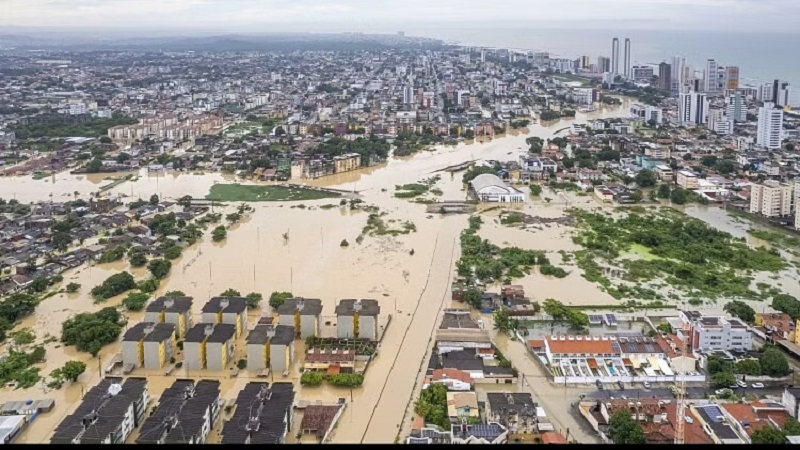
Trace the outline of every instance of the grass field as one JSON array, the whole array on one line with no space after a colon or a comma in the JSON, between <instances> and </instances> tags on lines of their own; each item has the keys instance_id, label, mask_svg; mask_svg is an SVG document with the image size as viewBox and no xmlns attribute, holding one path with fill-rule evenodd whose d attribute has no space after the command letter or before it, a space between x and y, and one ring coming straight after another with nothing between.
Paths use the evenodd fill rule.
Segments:
<instances>
[{"instance_id":1,"label":"grass field","mask_svg":"<svg viewBox=\"0 0 800 450\"><path fill-rule=\"evenodd\" d=\"M207 200L226 202L292 201L313 200L339 197L341 194L335 192L298 187L284 186L272 186L229 184L217 184L212 186L209 193L206 197Z\"/></svg>"},{"instance_id":2,"label":"grass field","mask_svg":"<svg viewBox=\"0 0 800 450\"><path fill-rule=\"evenodd\" d=\"M630 249L630 253L638 255L645 260L653 260L660 259L660 257L652 254L650 249L644 245L638 244L632 244Z\"/></svg>"}]
</instances>

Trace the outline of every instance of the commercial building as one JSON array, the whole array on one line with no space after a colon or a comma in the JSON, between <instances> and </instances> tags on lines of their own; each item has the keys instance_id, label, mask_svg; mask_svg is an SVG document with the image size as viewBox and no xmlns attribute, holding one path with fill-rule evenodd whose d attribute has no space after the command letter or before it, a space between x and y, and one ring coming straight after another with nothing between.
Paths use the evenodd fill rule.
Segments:
<instances>
[{"instance_id":1,"label":"commercial building","mask_svg":"<svg viewBox=\"0 0 800 450\"><path fill-rule=\"evenodd\" d=\"M736 122L746 122L747 109L742 94L738 91L726 97L725 101L726 103L726 110L727 116Z\"/></svg>"},{"instance_id":2,"label":"commercial building","mask_svg":"<svg viewBox=\"0 0 800 450\"><path fill-rule=\"evenodd\" d=\"M482 202L513 203L521 203L525 201L525 194L515 188L504 183L497 175L491 174L481 174L470 182L470 189L475 198Z\"/></svg>"},{"instance_id":3,"label":"commercial building","mask_svg":"<svg viewBox=\"0 0 800 450\"><path fill-rule=\"evenodd\" d=\"M773 180L768 180L762 183L752 185L750 197L750 212L760 214L769 217L785 217L791 214L792 203L795 190L793 186L787 183L783 183Z\"/></svg>"},{"instance_id":4,"label":"commercial building","mask_svg":"<svg viewBox=\"0 0 800 450\"><path fill-rule=\"evenodd\" d=\"M611 59L607 57L600 56L599 55L597 64L598 72L601 73L606 73L611 71Z\"/></svg>"},{"instance_id":5,"label":"commercial building","mask_svg":"<svg viewBox=\"0 0 800 450\"><path fill-rule=\"evenodd\" d=\"M123 444L135 427L140 425L150 400L146 378L128 377L124 382L122 378L104 378L84 395L80 404L75 411L60 422L50 440L50 444Z\"/></svg>"},{"instance_id":6,"label":"commercial building","mask_svg":"<svg viewBox=\"0 0 800 450\"><path fill-rule=\"evenodd\" d=\"M144 367L149 370L161 369L174 356L175 334L175 325L167 323L140 322L127 330L122 340L122 356L124 372L128 372L136 368Z\"/></svg>"},{"instance_id":7,"label":"commercial building","mask_svg":"<svg viewBox=\"0 0 800 450\"><path fill-rule=\"evenodd\" d=\"M721 94L724 88L724 82L725 72L724 67L719 66L717 62L713 59L708 59L706 65L704 76L704 92L710 96ZM737 84L738 82L738 71L737 73Z\"/></svg>"},{"instance_id":8,"label":"commercial building","mask_svg":"<svg viewBox=\"0 0 800 450\"><path fill-rule=\"evenodd\" d=\"M718 107L709 108L707 128L716 133L722 135L728 135L733 133L734 124L732 119L727 115L725 109Z\"/></svg>"},{"instance_id":9,"label":"commercial building","mask_svg":"<svg viewBox=\"0 0 800 450\"><path fill-rule=\"evenodd\" d=\"M202 322L208 324L221 323L234 325L236 337L240 337L247 328L247 300L242 297L213 297L202 307Z\"/></svg>"},{"instance_id":10,"label":"commercial building","mask_svg":"<svg viewBox=\"0 0 800 450\"><path fill-rule=\"evenodd\" d=\"M677 172L676 180L676 184L680 187L684 189L698 189L699 185L699 179L698 175L691 171L687 170L681 170Z\"/></svg>"},{"instance_id":11,"label":"commercial building","mask_svg":"<svg viewBox=\"0 0 800 450\"><path fill-rule=\"evenodd\" d=\"M620 57L619 39L615 37L612 40L611 65L610 73L614 76L619 75Z\"/></svg>"},{"instance_id":12,"label":"commercial building","mask_svg":"<svg viewBox=\"0 0 800 450\"><path fill-rule=\"evenodd\" d=\"M196 325L188 331L184 343L184 366L189 370L195 370L206 369L214 371L223 371L233 356L234 346L234 339L236 330L234 325L221 323L211 324L200 323Z\"/></svg>"},{"instance_id":13,"label":"commercial building","mask_svg":"<svg viewBox=\"0 0 800 450\"><path fill-rule=\"evenodd\" d=\"M752 349L752 336L747 326L737 319L704 315L696 311L679 311L679 317L682 322L691 326L691 345L694 350L700 350L704 352L729 350L742 351L748 351Z\"/></svg>"},{"instance_id":14,"label":"commercial building","mask_svg":"<svg viewBox=\"0 0 800 450\"><path fill-rule=\"evenodd\" d=\"M269 367L270 371L285 374L294 360L294 348L293 344L295 335L294 328L290 326L280 325L276 326L261 324L255 327L247 336L247 367L249 371L259 372Z\"/></svg>"},{"instance_id":15,"label":"commercial building","mask_svg":"<svg viewBox=\"0 0 800 450\"><path fill-rule=\"evenodd\" d=\"M178 379L162 393L156 408L145 421L142 426L136 444L204 444L208 435L219 415L221 405L220 392L220 382L215 380L201 380L196 383L192 380Z\"/></svg>"},{"instance_id":16,"label":"commercial building","mask_svg":"<svg viewBox=\"0 0 800 450\"><path fill-rule=\"evenodd\" d=\"M673 56L671 66L670 64L671 74L671 93L676 96L679 94L683 93L684 87L686 83L685 72L686 64L685 57L679 56Z\"/></svg>"},{"instance_id":17,"label":"commercial building","mask_svg":"<svg viewBox=\"0 0 800 450\"><path fill-rule=\"evenodd\" d=\"M344 299L340 301L335 310L337 318L337 337L341 339L360 339L360 338L378 341L380 337L378 322L381 307L375 299L364 299L360 300L350 299Z\"/></svg>"},{"instance_id":18,"label":"commercial building","mask_svg":"<svg viewBox=\"0 0 800 450\"><path fill-rule=\"evenodd\" d=\"M146 305L143 322L163 323L162 322L174 324L176 328L176 334L178 338L183 338L190 327L193 326L192 313L192 307L193 301L192 297L160 297Z\"/></svg>"},{"instance_id":19,"label":"commercial building","mask_svg":"<svg viewBox=\"0 0 800 450\"><path fill-rule=\"evenodd\" d=\"M723 89L727 91L736 91L739 87L739 75L740 71L738 66L728 66L724 68L724 76Z\"/></svg>"},{"instance_id":20,"label":"commercial building","mask_svg":"<svg viewBox=\"0 0 800 450\"><path fill-rule=\"evenodd\" d=\"M279 325L292 326L296 336L305 339L311 336L319 337L319 327L320 317L322 310L322 304L320 299L293 298L285 301L277 310Z\"/></svg>"},{"instance_id":21,"label":"commercial building","mask_svg":"<svg viewBox=\"0 0 800 450\"><path fill-rule=\"evenodd\" d=\"M631 76L633 81L639 83L647 83L651 82L654 76L654 71L653 67L649 66L633 66L631 69Z\"/></svg>"},{"instance_id":22,"label":"commercial building","mask_svg":"<svg viewBox=\"0 0 800 450\"><path fill-rule=\"evenodd\" d=\"M771 150L776 150L781 148L783 121L783 110L779 108L775 108L773 103L767 102L763 106L759 108L758 118L757 137L756 141L757 145L764 147Z\"/></svg>"},{"instance_id":23,"label":"commercial building","mask_svg":"<svg viewBox=\"0 0 800 450\"><path fill-rule=\"evenodd\" d=\"M292 383L273 383L271 387L268 383L256 382L250 382L240 392L236 400L236 406L233 416L223 425L221 444L281 444L285 442L286 435L292 426L292 408L295 396Z\"/></svg>"},{"instance_id":24,"label":"commercial building","mask_svg":"<svg viewBox=\"0 0 800 450\"><path fill-rule=\"evenodd\" d=\"M688 92L679 94L679 121L683 124L690 124L701 125L706 123L707 119L708 102L706 94L695 92Z\"/></svg>"}]
</instances>

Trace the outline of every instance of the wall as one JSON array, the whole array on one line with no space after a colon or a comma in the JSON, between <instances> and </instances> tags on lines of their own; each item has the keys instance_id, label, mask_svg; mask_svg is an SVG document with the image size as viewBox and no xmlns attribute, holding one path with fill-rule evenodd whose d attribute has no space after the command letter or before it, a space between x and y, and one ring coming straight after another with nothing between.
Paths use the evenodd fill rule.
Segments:
<instances>
[{"instance_id":1,"label":"wall","mask_svg":"<svg viewBox=\"0 0 800 450\"><path fill-rule=\"evenodd\" d=\"M246 349L247 355L247 369L256 372L266 368L266 362L264 359L264 344L248 344Z\"/></svg>"},{"instance_id":2,"label":"wall","mask_svg":"<svg viewBox=\"0 0 800 450\"><path fill-rule=\"evenodd\" d=\"M301 316L301 338L304 339L311 336L319 336L319 322L317 316L311 315L306 314ZM291 322L286 325L294 326L293 317Z\"/></svg>"},{"instance_id":3,"label":"wall","mask_svg":"<svg viewBox=\"0 0 800 450\"><path fill-rule=\"evenodd\" d=\"M272 372L281 374L287 370L286 361L287 346L281 345L270 345L270 369Z\"/></svg>"},{"instance_id":4,"label":"wall","mask_svg":"<svg viewBox=\"0 0 800 450\"><path fill-rule=\"evenodd\" d=\"M200 343L194 342L184 342L184 366L189 370L198 370L203 369L202 364L201 357L201 353L200 346L204 344Z\"/></svg>"},{"instance_id":5,"label":"wall","mask_svg":"<svg viewBox=\"0 0 800 450\"><path fill-rule=\"evenodd\" d=\"M123 365L134 364L134 366L138 368L140 366L139 361L139 341L123 341L122 344L122 353Z\"/></svg>"},{"instance_id":6,"label":"wall","mask_svg":"<svg viewBox=\"0 0 800 450\"><path fill-rule=\"evenodd\" d=\"M201 313L202 323L206 323L211 324L217 323L217 317L218 317L216 313Z\"/></svg>"},{"instance_id":7,"label":"wall","mask_svg":"<svg viewBox=\"0 0 800 450\"><path fill-rule=\"evenodd\" d=\"M350 339L354 338L353 321L353 316L337 316L337 337L341 339ZM363 318L359 318L360 321ZM359 326L362 327L361 323Z\"/></svg>"}]
</instances>

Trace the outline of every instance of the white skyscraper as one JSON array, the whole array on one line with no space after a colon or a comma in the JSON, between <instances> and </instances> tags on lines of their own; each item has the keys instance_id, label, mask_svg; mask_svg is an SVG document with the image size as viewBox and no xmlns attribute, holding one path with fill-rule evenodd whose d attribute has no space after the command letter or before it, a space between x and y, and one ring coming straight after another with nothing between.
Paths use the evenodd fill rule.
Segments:
<instances>
[{"instance_id":1,"label":"white skyscraper","mask_svg":"<svg viewBox=\"0 0 800 450\"><path fill-rule=\"evenodd\" d=\"M704 74L704 91L711 95L718 93L718 82L719 66L714 59L707 60L706 68Z\"/></svg>"},{"instance_id":2,"label":"white skyscraper","mask_svg":"<svg viewBox=\"0 0 800 450\"><path fill-rule=\"evenodd\" d=\"M615 37L612 41L612 46L611 69L611 74L615 75L619 74L620 56L619 39Z\"/></svg>"},{"instance_id":3,"label":"white skyscraper","mask_svg":"<svg viewBox=\"0 0 800 450\"><path fill-rule=\"evenodd\" d=\"M737 91L726 98L726 115L732 120L738 122L745 122L746 118L747 110L741 93Z\"/></svg>"},{"instance_id":4,"label":"white skyscraper","mask_svg":"<svg viewBox=\"0 0 800 450\"><path fill-rule=\"evenodd\" d=\"M413 104L413 88L409 85L405 85L403 89L403 103L406 104Z\"/></svg>"},{"instance_id":5,"label":"white skyscraper","mask_svg":"<svg viewBox=\"0 0 800 450\"><path fill-rule=\"evenodd\" d=\"M709 108L707 128L716 133L722 135L728 135L733 133L734 124L732 118L726 114L726 110L718 107Z\"/></svg>"},{"instance_id":6,"label":"white skyscraper","mask_svg":"<svg viewBox=\"0 0 800 450\"><path fill-rule=\"evenodd\" d=\"M486 52L485 50L481 50L481 62L484 63L486 62Z\"/></svg>"},{"instance_id":7,"label":"white skyscraper","mask_svg":"<svg viewBox=\"0 0 800 450\"><path fill-rule=\"evenodd\" d=\"M672 59L671 68L671 91L675 96L683 91L683 87L685 83L685 72L686 62L684 57L674 56Z\"/></svg>"},{"instance_id":8,"label":"white skyscraper","mask_svg":"<svg viewBox=\"0 0 800 450\"><path fill-rule=\"evenodd\" d=\"M704 93L690 92L679 94L679 119L682 124L690 124L701 125L707 122L708 101L707 97Z\"/></svg>"},{"instance_id":9,"label":"white skyscraper","mask_svg":"<svg viewBox=\"0 0 800 450\"><path fill-rule=\"evenodd\" d=\"M776 150L781 148L781 144L783 120L783 109L775 108L772 102L766 102L763 107L759 108L758 120L757 137L756 143L760 146L770 149Z\"/></svg>"},{"instance_id":10,"label":"white skyscraper","mask_svg":"<svg viewBox=\"0 0 800 450\"><path fill-rule=\"evenodd\" d=\"M631 73L631 42L629 38L625 38L624 44L623 73L624 78L627 80L632 78Z\"/></svg>"}]
</instances>

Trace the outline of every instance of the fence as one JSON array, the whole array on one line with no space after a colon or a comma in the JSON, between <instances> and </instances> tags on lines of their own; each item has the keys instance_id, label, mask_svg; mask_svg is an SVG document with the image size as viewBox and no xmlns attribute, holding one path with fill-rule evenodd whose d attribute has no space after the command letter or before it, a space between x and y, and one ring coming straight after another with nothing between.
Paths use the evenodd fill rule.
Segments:
<instances>
[{"instance_id":1,"label":"fence","mask_svg":"<svg viewBox=\"0 0 800 450\"><path fill-rule=\"evenodd\" d=\"M553 383L557 385L562 384L589 384L596 383L598 380L603 383L610 383L621 382L625 383L650 382L676 382L680 381L693 382L705 382L705 375L676 375L674 376L603 376L599 377L561 376L557 376L553 377Z\"/></svg>"}]
</instances>

